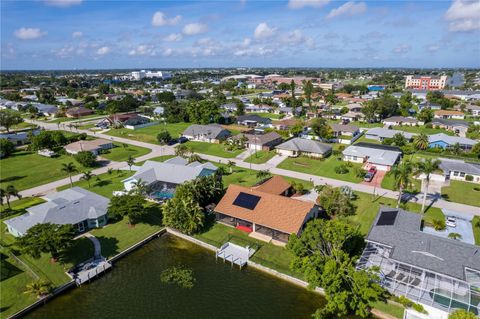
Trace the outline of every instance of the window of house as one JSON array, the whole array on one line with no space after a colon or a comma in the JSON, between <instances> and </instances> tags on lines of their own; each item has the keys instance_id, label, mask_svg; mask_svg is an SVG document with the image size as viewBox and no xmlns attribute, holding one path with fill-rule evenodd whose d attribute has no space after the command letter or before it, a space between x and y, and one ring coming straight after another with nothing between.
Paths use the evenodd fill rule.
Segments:
<instances>
[{"instance_id":1,"label":"window of house","mask_svg":"<svg viewBox=\"0 0 480 319\"><path fill-rule=\"evenodd\" d=\"M460 175L460 177L464 177L465 176L465 172L461 172Z\"/></svg>"},{"instance_id":2,"label":"window of house","mask_svg":"<svg viewBox=\"0 0 480 319\"><path fill-rule=\"evenodd\" d=\"M458 176L459 174L459 172L458 171L454 171L453 174L453 176Z\"/></svg>"}]
</instances>

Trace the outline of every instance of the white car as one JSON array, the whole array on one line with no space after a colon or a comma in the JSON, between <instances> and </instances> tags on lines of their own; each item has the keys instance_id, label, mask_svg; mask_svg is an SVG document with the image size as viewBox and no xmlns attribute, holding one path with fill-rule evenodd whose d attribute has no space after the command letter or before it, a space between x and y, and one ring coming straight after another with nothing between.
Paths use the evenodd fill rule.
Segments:
<instances>
[{"instance_id":1,"label":"white car","mask_svg":"<svg viewBox=\"0 0 480 319\"><path fill-rule=\"evenodd\" d=\"M446 221L446 226L454 228L456 227L456 218L452 216L447 216Z\"/></svg>"}]
</instances>

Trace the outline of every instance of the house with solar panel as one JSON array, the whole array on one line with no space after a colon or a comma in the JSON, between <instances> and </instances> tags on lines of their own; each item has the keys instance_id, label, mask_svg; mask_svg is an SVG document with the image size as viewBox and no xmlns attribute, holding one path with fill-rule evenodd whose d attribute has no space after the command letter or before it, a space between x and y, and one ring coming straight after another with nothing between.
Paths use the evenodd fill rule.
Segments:
<instances>
[{"instance_id":1,"label":"house with solar panel","mask_svg":"<svg viewBox=\"0 0 480 319\"><path fill-rule=\"evenodd\" d=\"M311 219L318 217L318 208L314 203L284 196L289 194L290 185L284 179L272 179L257 187L246 187L232 184L228 188L226 193L215 208L216 218L217 222L231 226L248 233L251 237L283 246L288 242L288 238L292 234L300 235L306 223Z\"/></svg>"},{"instance_id":2,"label":"house with solar panel","mask_svg":"<svg viewBox=\"0 0 480 319\"><path fill-rule=\"evenodd\" d=\"M193 180L198 177L214 175L218 168L210 162L204 163L196 162L188 163L188 160L181 157L174 157L163 162L147 161L140 167L139 167L134 175L122 181L126 191L130 191L136 188L139 182L143 183L147 189L148 197L154 200L164 200L173 198L177 185Z\"/></svg>"},{"instance_id":3,"label":"house with solar panel","mask_svg":"<svg viewBox=\"0 0 480 319\"><path fill-rule=\"evenodd\" d=\"M393 294L399 296L403 295L415 302L424 305L426 309L445 313L445 315L435 315L430 318L446 317L446 313L451 312L456 309L465 309L478 315L480 311L480 247L453 239L438 236L422 231L422 215L388 207L381 207L366 238L366 246L357 264L357 269L377 268L380 278L380 284Z\"/></svg>"}]
</instances>

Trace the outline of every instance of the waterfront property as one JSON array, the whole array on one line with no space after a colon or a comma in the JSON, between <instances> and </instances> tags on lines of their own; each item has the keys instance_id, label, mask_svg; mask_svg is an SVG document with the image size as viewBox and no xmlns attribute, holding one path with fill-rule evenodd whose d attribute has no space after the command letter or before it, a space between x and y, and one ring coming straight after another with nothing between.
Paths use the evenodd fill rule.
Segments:
<instances>
[{"instance_id":1,"label":"waterfront property","mask_svg":"<svg viewBox=\"0 0 480 319\"><path fill-rule=\"evenodd\" d=\"M202 125L197 124L193 124L188 127L182 134L182 136L188 138L189 140L202 142L217 143L229 137L231 134L230 130L225 129L221 126L216 124Z\"/></svg>"},{"instance_id":2,"label":"waterfront property","mask_svg":"<svg viewBox=\"0 0 480 319\"><path fill-rule=\"evenodd\" d=\"M127 192L135 188L138 182L143 182L147 186L149 195L151 198L160 200L173 198L176 186L194 179L201 176L208 176L214 174L217 169L217 167L209 162L203 164L198 162L188 163L188 160L180 157L174 157L163 162L151 161L146 161L137 171L134 175L124 180L124 187Z\"/></svg>"},{"instance_id":3,"label":"waterfront property","mask_svg":"<svg viewBox=\"0 0 480 319\"><path fill-rule=\"evenodd\" d=\"M113 142L108 140L102 139L96 139L94 140L81 140L64 146L67 153L72 154L76 154L83 151L88 151L96 155L100 154L101 150L107 150L113 148Z\"/></svg>"},{"instance_id":4,"label":"waterfront property","mask_svg":"<svg viewBox=\"0 0 480 319\"><path fill-rule=\"evenodd\" d=\"M290 157L297 157L301 155L309 157L320 158L324 158L330 155L332 151L332 147L330 145L313 140L301 138L293 138L275 147L277 152L282 155Z\"/></svg>"},{"instance_id":5,"label":"waterfront property","mask_svg":"<svg viewBox=\"0 0 480 319\"><path fill-rule=\"evenodd\" d=\"M348 147L342 152L344 161L359 163L363 163L366 170L373 166L382 171L388 171L397 163L400 158L402 153L399 148L390 146L366 143L361 142Z\"/></svg>"},{"instance_id":6,"label":"waterfront property","mask_svg":"<svg viewBox=\"0 0 480 319\"><path fill-rule=\"evenodd\" d=\"M230 185L227 190L226 193L215 208L216 216L217 221L227 224L249 233L251 237L280 244L285 244L288 240L290 234L294 233L299 235L307 221L318 216L318 207L312 203L266 192L264 188L260 190L253 188L245 187L237 185Z\"/></svg>"},{"instance_id":7,"label":"waterfront property","mask_svg":"<svg viewBox=\"0 0 480 319\"><path fill-rule=\"evenodd\" d=\"M394 295L404 295L415 302L431 306L444 311L449 312L459 308L468 310L478 315L480 307L480 260L479 247L452 239L440 237L422 232L422 215L408 212L403 210L384 207L380 209L366 238L367 244L357 265L359 269L378 267L382 285Z\"/></svg>"},{"instance_id":8,"label":"waterfront property","mask_svg":"<svg viewBox=\"0 0 480 319\"><path fill-rule=\"evenodd\" d=\"M61 225L69 224L73 225L76 231L81 233L89 229L104 226L107 222L107 209L109 201L107 198L91 192L79 187L74 187L66 190L44 196L47 202L27 209L27 213L4 221L10 234L17 237L22 236L32 227L38 224L47 223L51 223Z\"/></svg>"}]
</instances>

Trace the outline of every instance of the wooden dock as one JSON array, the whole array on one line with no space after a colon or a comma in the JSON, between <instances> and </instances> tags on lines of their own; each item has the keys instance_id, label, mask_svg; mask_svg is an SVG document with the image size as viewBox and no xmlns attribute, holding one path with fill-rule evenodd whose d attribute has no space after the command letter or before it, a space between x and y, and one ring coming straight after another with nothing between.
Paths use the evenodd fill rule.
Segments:
<instances>
[{"instance_id":1,"label":"wooden dock","mask_svg":"<svg viewBox=\"0 0 480 319\"><path fill-rule=\"evenodd\" d=\"M254 254L254 250L248 247L244 247L234 244L230 242L227 242L220 247L216 252L216 259L220 258L224 260L224 262L227 261L231 262L232 268L236 263L241 269L248 263L249 257Z\"/></svg>"}]
</instances>

